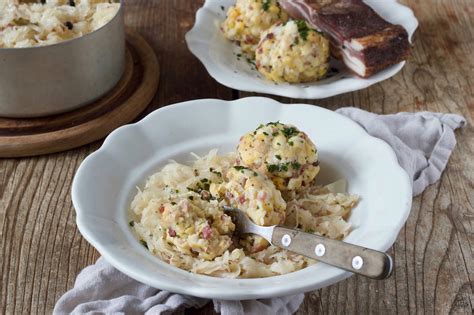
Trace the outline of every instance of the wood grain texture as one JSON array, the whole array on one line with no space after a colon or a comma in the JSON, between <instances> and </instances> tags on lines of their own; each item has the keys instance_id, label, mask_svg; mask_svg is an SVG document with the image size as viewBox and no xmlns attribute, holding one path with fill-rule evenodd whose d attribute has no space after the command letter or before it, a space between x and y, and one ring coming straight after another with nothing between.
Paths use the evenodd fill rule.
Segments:
<instances>
[{"instance_id":1,"label":"wood grain texture","mask_svg":"<svg viewBox=\"0 0 474 315\"><path fill-rule=\"evenodd\" d=\"M297 314L384 313L472 314L474 307L474 149L474 56L474 7L471 0L404 0L415 12L420 22L411 59L401 73L391 79L364 90L327 99L309 102L333 109L344 106L353 106L379 113L393 113L401 111L438 111L462 114L468 121L468 126L457 133L458 144L440 181L415 198L409 219L389 253L395 258L395 270L391 279L381 282L355 276L332 286L308 294ZM70 198L71 180L80 162L101 144L98 143L60 154L32 158L0 159L0 312L7 314L51 313L55 302L67 289L72 288L77 272L97 259L98 254L80 235L75 225L75 217ZM196 10L203 1L174 0L170 1L146 0L127 0L126 5L126 23L144 36L156 51L161 63L161 78L160 89L148 111L172 103L185 100L210 97L228 99L252 95L233 91L222 86L209 77L204 68L188 51L184 42L184 34L192 26ZM188 314L213 314L212 306L208 305L200 310L188 310ZM309 101L275 98L290 103Z\"/></svg>"},{"instance_id":2,"label":"wood grain texture","mask_svg":"<svg viewBox=\"0 0 474 315\"><path fill-rule=\"evenodd\" d=\"M160 68L154 51L137 32L128 32L127 39L126 65L124 74L118 84L108 93L103 97L89 105L69 113L41 118L23 119L0 119L0 157L23 157L60 152L85 145L103 138L115 129L131 121L143 112L155 95L159 81Z\"/></svg>"}]
</instances>

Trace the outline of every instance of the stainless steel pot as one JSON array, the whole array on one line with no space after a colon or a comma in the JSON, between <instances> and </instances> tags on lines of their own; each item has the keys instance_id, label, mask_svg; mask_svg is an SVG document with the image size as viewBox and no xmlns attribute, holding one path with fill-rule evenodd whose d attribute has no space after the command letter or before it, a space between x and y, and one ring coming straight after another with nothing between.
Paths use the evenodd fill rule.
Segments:
<instances>
[{"instance_id":1,"label":"stainless steel pot","mask_svg":"<svg viewBox=\"0 0 474 315\"><path fill-rule=\"evenodd\" d=\"M85 105L102 96L114 87L123 74L125 66L125 40L123 10L123 3L116 16L108 23L98 30L75 39L48 46L25 48L0 48L0 116L22 118L45 116L69 111Z\"/></svg>"}]
</instances>

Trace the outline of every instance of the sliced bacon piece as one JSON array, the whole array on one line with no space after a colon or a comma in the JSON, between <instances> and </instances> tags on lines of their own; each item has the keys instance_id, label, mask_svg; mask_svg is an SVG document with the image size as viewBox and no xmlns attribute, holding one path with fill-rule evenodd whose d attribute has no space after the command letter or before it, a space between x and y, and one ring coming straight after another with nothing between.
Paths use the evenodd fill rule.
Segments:
<instances>
[{"instance_id":1,"label":"sliced bacon piece","mask_svg":"<svg viewBox=\"0 0 474 315\"><path fill-rule=\"evenodd\" d=\"M401 25L394 25L386 21L371 8L361 0L279 0L280 5L285 9L292 18L305 20L313 27L329 36L331 43L331 52L337 59L342 59L347 67L357 75L366 78L390 66L407 59L409 55L410 47L406 30Z\"/></svg>"}]
</instances>

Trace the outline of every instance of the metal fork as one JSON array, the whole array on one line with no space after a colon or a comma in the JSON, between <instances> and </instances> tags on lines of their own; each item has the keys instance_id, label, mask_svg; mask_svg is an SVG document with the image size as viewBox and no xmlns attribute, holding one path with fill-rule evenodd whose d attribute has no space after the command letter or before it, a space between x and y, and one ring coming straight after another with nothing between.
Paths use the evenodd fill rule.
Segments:
<instances>
[{"instance_id":1,"label":"metal fork","mask_svg":"<svg viewBox=\"0 0 474 315\"><path fill-rule=\"evenodd\" d=\"M371 278L380 280L388 278L391 274L393 267L393 262L391 257L385 253L355 245L341 241L329 239L324 237L294 229L281 226L260 226L252 222L244 212L236 208L224 206L225 212L231 216L236 226L236 234L255 234L264 238L273 245L305 256L345 270Z\"/></svg>"}]
</instances>

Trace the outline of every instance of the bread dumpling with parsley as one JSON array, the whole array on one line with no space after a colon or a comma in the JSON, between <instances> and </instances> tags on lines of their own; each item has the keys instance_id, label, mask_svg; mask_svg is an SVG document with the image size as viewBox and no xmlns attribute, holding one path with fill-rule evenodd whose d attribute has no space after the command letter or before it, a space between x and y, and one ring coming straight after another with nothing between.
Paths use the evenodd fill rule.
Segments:
<instances>
[{"instance_id":1,"label":"bread dumpling with parsley","mask_svg":"<svg viewBox=\"0 0 474 315\"><path fill-rule=\"evenodd\" d=\"M212 195L218 199L222 199L228 205L239 209L245 212L252 221L258 225L267 226L283 224L286 218L286 203L282 196L280 191L276 189L275 185L267 176L263 175L256 171L241 165L234 165L226 174L226 182L221 184L211 184L210 190ZM255 235L245 235L240 238L239 244L244 248L246 253L255 253L267 248L270 244L262 237Z\"/></svg>"},{"instance_id":2,"label":"bread dumpling with parsley","mask_svg":"<svg viewBox=\"0 0 474 315\"><path fill-rule=\"evenodd\" d=\"M230 168L226 175L226 182L221 184L211 184L210 191L212 195L218 199L223 199L227 205L237 208L245 212L254 223L263 226L268 226L282 224L285 220L286 216L285 212L286 208L286 203L272 181L265 176L256 171L244 166L237 165Z\"/></svg>"},{"instance_id":3,"label":"bread dumpling with parsley","mask_svg":"<svg viewBox=\"0 0 474 315\"><path fill-rule=\"evenodd\" d=\"M288 14L280 6L277 0L237 0L235 5L229 8L226 19L221 26L221 28L226 38L239 44L243 52L253 58L255 54L255 50L260 40L261 34L273 25L277 23L285 23L288 19Z\"/></svg>"},{"instance_id":4,"label":"bread dumpling with parsley","mask_svg":"<svg viewBox=\"0 0 474 315\"><path fill-rule=\"evenodd\" d=\"M262 34L261 39L256 51L256 66L259 72L263 74L266 78L275 82L302 83L315 81L322 78L326 75L329 65L329 58L330 52L328 39L313 29L303 20L293 20L283 24L282 23L275 25Z\"/></svg>"},{"instance_id":5,"label":"bread dumpling with parsley","mask_svg":"<svg viewBox=\"0 0 474 315\"><path fill-rule=\"evenodd\" d=\"M320 169L317 150L314 144L305 133L293 126L284 124L277 122L259 126L255 131L248 133L241 137L237 150L239 157L239 161L242 165L259 172L265 175L272 180L278 190L283 192L287 191L296 191L303 187L308 185L314 180Z\"/></svg>"}]
</instances>

